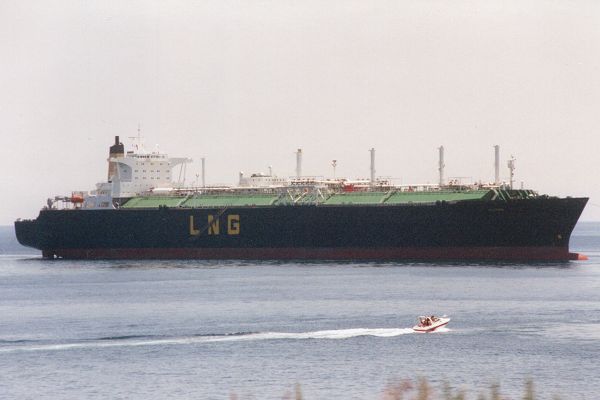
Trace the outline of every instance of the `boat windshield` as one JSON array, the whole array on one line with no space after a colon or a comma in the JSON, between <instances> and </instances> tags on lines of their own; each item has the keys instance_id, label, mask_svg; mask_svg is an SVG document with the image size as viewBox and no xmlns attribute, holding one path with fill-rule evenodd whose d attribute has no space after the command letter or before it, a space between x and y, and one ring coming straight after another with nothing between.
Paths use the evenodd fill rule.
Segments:
<instances>
[{"instance_id":1,"label":"boat windshield","mask_svg":"<svg viewBox=\"0 0 600 400\"><path fill-rule=\"evenodd\" d=\"M427 316L420 316L419 319L419 324L422 326L429 326L436 322L440 321L441 320L437 317L432 315L432 316L425 317Z\"/></svg>"}]
</instances>

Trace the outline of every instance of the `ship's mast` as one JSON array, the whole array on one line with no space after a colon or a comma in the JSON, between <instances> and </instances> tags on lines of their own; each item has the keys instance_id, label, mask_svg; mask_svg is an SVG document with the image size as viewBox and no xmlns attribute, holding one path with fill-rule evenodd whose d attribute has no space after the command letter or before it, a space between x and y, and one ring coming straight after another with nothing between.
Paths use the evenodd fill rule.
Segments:
<instances>
[{"instance_id":1,"label":"ship's mast","mask_svg":"<svg viewBox=\"0 0 600 400\"><path fill-rule=\"evenodd\" d=\"M129 136L129 140L130 138L134 143L131 145L135 147L136 153L145 153L145 151L142 139L141 132L141 126L138 122L137 135L138 136Z\"/></svg>"},{"instance_id":2,"label":"ship's mast","mask_svg":"<svg viewBox=\"0 0 600 400\"><path fill-rule=\"evenodd\" d=\"M509 159L507 164L510 171L510 188L513 189L514 177L515 163L516 159L511 154L511 159Z\"/></svg>"}]
</instances>

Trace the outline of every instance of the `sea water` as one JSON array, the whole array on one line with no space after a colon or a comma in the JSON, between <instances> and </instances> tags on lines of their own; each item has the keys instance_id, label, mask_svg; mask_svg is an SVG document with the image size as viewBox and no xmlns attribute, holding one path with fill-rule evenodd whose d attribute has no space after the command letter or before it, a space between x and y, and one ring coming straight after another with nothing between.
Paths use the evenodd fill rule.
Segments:
<instances>
[{"instance_id":1,"label":"sea water","mask_svg":"<svg viewBox=\"0 0 600 400\"><path fill-rule=\"evenodd\" d=\"M571 240L571 249L588 255L589 261L537 264L487 263L451 263L171 261L49 261L15 243L11 226L0 230L0 399L21 399L280 399L300 385L304 399L381 399L386 384L425 377L438 391L443 382L466 390L471 399L497 382L503 395L516 399L522 396L525 381L532 378L538 398L597 399L600 376L600 223L579 223ZM418 315L448 315L452 320L446 329L432 334L418 334L411 331Z\"/></svg>"}]
</instances>

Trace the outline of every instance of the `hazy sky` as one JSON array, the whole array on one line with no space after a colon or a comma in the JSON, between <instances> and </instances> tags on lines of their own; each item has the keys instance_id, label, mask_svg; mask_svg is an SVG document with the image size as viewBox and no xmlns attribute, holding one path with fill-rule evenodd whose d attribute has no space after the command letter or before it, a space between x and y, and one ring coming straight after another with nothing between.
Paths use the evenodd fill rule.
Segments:
<instances>
[{"instance_id":1,"label":"hazy sky","mask_svg":"<svg viewBox=\"0 0 600 400\"><path fill-rule=\"evenodd\" d=\"M377 174L404 183L437 181L437 146L446 147L446 176L493 180L493 144L501 145L502 177L507 178L506 159L512 154L517 158L516 180L547 194L592 197L582 219L600 221L600 41L600 1L179 1L0 1L0 132L2 141L0 225L11 224L15 219L35 217L48 196L92 189L97 181L106 179L108 147L116 134L124 138L135 135L139 123L150 147L156 144L173 156L206 157L208 183L236 183L238 171L252 172L267 171L270 164L278 175L294 175L296 147L304 150L304 174L331 175L330 160L338 159L337 176L369 177L369 147L377 149ZM198 161L188 169L190 177L201 169Z\"/></svg>"}]
</instances>

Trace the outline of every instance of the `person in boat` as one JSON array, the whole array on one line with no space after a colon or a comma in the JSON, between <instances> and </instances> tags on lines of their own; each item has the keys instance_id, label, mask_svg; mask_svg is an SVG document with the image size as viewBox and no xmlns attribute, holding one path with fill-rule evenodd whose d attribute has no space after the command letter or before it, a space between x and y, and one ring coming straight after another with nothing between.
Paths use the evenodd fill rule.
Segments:
<instances>
[{"instance_id":1,"label":"person in boat","mask_svg":"<svg viewBox=\"0 0 600 400\"><path fill-rule=\"evenodd\" d=\"M431 325L431 321L429 317L425 317L422 321L422 325L425 326L429 326Z\"/></svg>"}]
</instances>

